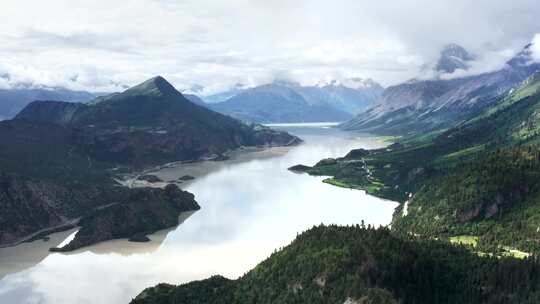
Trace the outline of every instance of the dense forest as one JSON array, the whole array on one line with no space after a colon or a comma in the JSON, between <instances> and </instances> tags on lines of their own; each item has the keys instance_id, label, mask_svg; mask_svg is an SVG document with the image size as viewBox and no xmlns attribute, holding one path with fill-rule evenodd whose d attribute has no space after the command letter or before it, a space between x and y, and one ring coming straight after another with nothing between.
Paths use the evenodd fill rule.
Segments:
<instances>
[{"instance_id":1,"label":"dense forest","mask_svg":"<svg viewBox=\"0 0 540 304\"><path fill-rule=\"evenodd\" d=\"M540 299L540 263L535 257L519 260L512 258L482 257L460 246L454 246L442 241L428 240L419 240L413 237L398 237L385 228L364 227L360 225L352 227L322 226L315 227L300 235L288 246L274 253L255 268L237 280L230 280L218 276L205 280L178 286L163 284L144 290L131 304L205 303L374 303L538 303Z\"/></svg>"},{"instance_id":2,"label":"dense forest","mask_svg":"<svg viewBox=\"0 0 540 304\"><path fill-rule=\"evenodd\" d=\"M501 100L496 106L453 128L400 139L398 144L375 150L354 150L343 158L322 160L313 167L294 167L313 175L333 176L324 181L339 186L366 190L370 194L404 203L396 211L392 225L394 230L402 234L412 234L422 238L440 238L452 240L462 237L469 238L478 251L505 254L520 251L520 256L540 252L540 240L537 235L540 228L540 220L536 214L540 207L538 188L540 173L540 92L540 76L536 73L518 89Z\"/></svg>"}]
</instances>

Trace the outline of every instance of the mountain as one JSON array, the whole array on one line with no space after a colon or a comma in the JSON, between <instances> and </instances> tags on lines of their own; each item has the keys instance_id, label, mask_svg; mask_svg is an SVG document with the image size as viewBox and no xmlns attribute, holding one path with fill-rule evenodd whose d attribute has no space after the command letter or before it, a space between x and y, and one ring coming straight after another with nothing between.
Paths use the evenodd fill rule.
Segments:
<instances>
[{"instance_id":1,"label":"mountain","mask_svg":"<svg viewBox=\"0 0 540 304\"><path fill-rule=\"evenodd\" d=\"M384 90L381 85L370 79L350 78L342 82L338 81L332 81L328 83L315 86L298 86L292 87L311 104L322 103L328 104L335 108L353 115L357 115L371 106L380 96Z\"/></svg>"},{"instance_id":2,"label":"mountain","mask_svg":"<svg viewBox=\"0 0 540 304\"><path fill-rule=\"evenodd\" d=\"M458 69L467 70L469 67L469 62L475 59L469 54L462 46L452 43L443 48L441 52L440 57L435 67L435 71L446 73L452 73Z\"/></svg>"},{"instance_id":3,"label":"mountain","mask_svg":"<svg viewBox=\"0 0 540 304\"><path fill-rule=\"evenodd\" d=\"M55 250L71 250L108 239L130 237L140 239L141 235L177 225L180 212L200 209L192 195L170 184L163 189L136 189L120 186L115 180L121 178L119 175L170 162L216 158L230 150L244 146L267 146L296 144L301 140L288 134L257 125L248 126L234 119L206 109L189 101L162 77L156 77L123 92L100 97L86 104L55 101L37 101L30 104L13 119L0 122L0 230L0 246L17 244L30 238L42 237L49 233L79 225L81 229L73 241L64 248Z\"/></svg>"},{"instance_id":4,"label":"mountain","mask_svg":"<svg viewBox=\"0 0 540 304\"><path fill-rule=\"evenodd\" d=\"M517 255L524 256L540 253L540 246L537 237L540 220L537 215L540 209L540 119L540 72L536 72L500 102L472 118L446 131L422 134L386 148L375 150L354 150L343 158L324 160L312 167L294 166L294 170L307 172L314 175L331 176L326 182L338 186L363 189L374 195L402 202L401 206L397 208L392 223L392 229L398 233L420 237L452 240L464 236L474 243L475 249L481 252L493 252L499 255Z\"/></svg>"},{"instance_id":5,"label":"mountain","mask_svg":"<svg viewBox=\"0 0 540 304\"><path fill-rule=\"evenodd\" d=\"M414 80L399 85L388 87L374 106L351 120L341 125L342 129L353 130L360 130L383 134L412 134L450 127L475 115L495 104L511 90L515 88L535 71L540 68L540 64L532 62L530 44L512 59L508 61L503 69L488 73L456 79ZM459 54L459 49L451 49Z\"/></svg>"},{"instance_id":6,"label":"mountain","mask_svg":"<svg viewBox=\"0 0 540 304\"><path fill-rule=\"evenodd\" d=\"M117 237L127 237L140 233L147 233L177 225L169 217L174 217L185 211L193 211L199 208L192 195L173 186L168 189L133 189L119 186L114 180L116 172L121 173L126 171L111 171L115 164L94 158L95 149L92 145L92 134L77 128L72 128L50 123L15 119L0 122L0 222L0 246L16 245L24 241L43 237L51 233L80 226L87 232L76 236L74 243L67 248L74 250L81 246ZM94 223L101 219L116 218L122 215L123 221L102 221L97 227ZM130 226L119 229L123 223L130 223ZM116 231L123 231L121 236Z\"/></svg>"},{"instance_id":7,"label":"mountain","mask_svg":"<svg viewBox=\"0 0 540 304\"><path fill-rule=\"evenodd\" d=\"M336 82L315 86L302 86L296 83L281 81L248 89L223 102L212 104L211 108L217 111L243 120L264 123L302 122L343 121L349 119L354 115L370 106L383 90L380 85L370 80L364 81L357 79L351 79L350 83L355 85L355 87Z\"/></svg>"},{"instance_id":8,"label":"mountain","mask_svg":"<svg viewBox=\"0 0 540 304\"><path fill-rule=\"evenodd\" d=\"M75 91L59 88L15 88L11 89L0 89L0 119L9 119L13 117L22 109L31 102L38 100L61 100L73 102L85 102L93 99L100 95L82 91Z\"/></svg>"},{"instance_id":9,"label":"mountain","mask_svg":"<svg viewBox=\"0 0 540 304\"><path fill-rule=\"evenodd\" d=\"M162 284L143 290L131 304L180 303L441 303L536 303L539 297L539 264L537 256L540 251L538 236L540 222L540 72L535 72L505 98L466 121L445 131L417 135L384 148L372 150L355 149L342 158L322 160L313 167L296 165L290 170L305 171L313 175L332 176L323 181L337 186L364 190L373 195L402 202L395 211L391 227L377 228L361 225L349 227L327 226L315 227L301 234L289 245L273 253L270 257L236 280L231 280L218 276L177 286Z\"/></svg>"},{"instance_id":10,"label":"mountain","mask_svg":"<svg viewBox=\"0 0 540 304\"><path fill-rule=\"evenodd\" d=\"M225 91L210 95L201 97L205 103L217 103L225 101L241 93L247 89L246 85L240 84L235 84L233 87Z\"/></svg>"},{"instance_id":11,"label":"mountain","mask_svg":"<svg viewBox=\"0 0 540 304\"><path fill-rule=\"evenodd\" d=\"M295 90L288 85L284 85L279 83L273 83L249 89L223 102L210 105L212 109L245 121L252 121L260 123L308 122L328 122L343 121L349 119L351 115L335 108L326 103L311 103Z\"/></svg>"},{"instance_id":12,"label":"mountain","mask_svg":"<svg viewBox=\"0 0 540 304\"><path fill-rule=\"evenodd\" d=\"M94 136L89 149L97 160L137 166L153 165L172 161L193 160L215 156L242 146L254 146L285 145L297 143L298 139L285 133L258 126L248 126L239 121L194 104L187 99L162 77L155 77L124 92L98 98L87 104L80 104L51 101L42 101L31 103L17 115L16 119L53 123L65 126L80 128L89 132Z\"/></svg>"},{"instance_id":13,"label":"mountain","mask_svg":"<svg viewBox=\"0 0 540 304\"><path fill-rule=\"evenodd\" d=\"M443 242L433 240L423 241L412 238L398 238L385 228L376 229L360 227L317 226L301 234L289 245L277 251L246 274L235 280L231 280L218 276L177 286L162 284L143 290L131 303L136 304L203 303L209 304L234 303L290 303L309 304L313 303L380 304L415 303L421 304L464 303L535 303L540 295L537 287L540 283L537 273L539 268L538 261L518 261L506 258L482 257L463 248L457 248Z\"/></svg>"}]
</instances>

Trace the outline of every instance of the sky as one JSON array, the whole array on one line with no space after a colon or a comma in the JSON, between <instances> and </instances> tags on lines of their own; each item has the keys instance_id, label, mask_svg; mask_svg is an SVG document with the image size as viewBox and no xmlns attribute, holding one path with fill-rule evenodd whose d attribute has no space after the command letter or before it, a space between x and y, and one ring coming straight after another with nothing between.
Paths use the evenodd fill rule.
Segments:
<instances>
[{"instance_id":1,"label":"sky","mask_svg":"<svg viewBox=\"0 0 540 304\"><path fill-rule=\"evenodd\" d=\"M157 75L164 76L180 90L195 90L203 96L223 91L239 83L249 87L277 80L293 80L306 85L354 77L371 78L386 86L396 84L418 76L423 67L433 65L441 48L451 42L462 45L477 58L468 74L485 72L501 68L508 59L533 39L538 42L537 53L540 58L540 34L540 2L536 0L332 0L295 1L277 0L125 0L121 1L101 0L1 0L0 5L0 88L9 88L22 84L38 86L55 86L97 92L117 91Z\"/></svg>"}]
</instances>

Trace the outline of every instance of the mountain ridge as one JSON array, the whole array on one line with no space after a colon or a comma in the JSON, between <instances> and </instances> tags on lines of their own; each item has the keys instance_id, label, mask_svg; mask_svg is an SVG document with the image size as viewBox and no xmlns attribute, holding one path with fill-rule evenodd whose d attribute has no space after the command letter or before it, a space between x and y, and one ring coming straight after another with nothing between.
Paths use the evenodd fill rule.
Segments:
<instances>
[{"instance_id":1,"label":"mountain ridge","mask_svg":"<svg viewBox=\"0 0 540 304\"><path fill-rule=\"evenodd\" d=\"M348 122L343 123L340 127L347 130L361 130L374 133L407 135L425 131L448 128L479 113L488 107L495 104L512 89L518 86L535 71L540 68L540 63L531 63L529 46L527 46L509 61L503 69L497 71L471 76L446 80L436 79L408 82L387 88L373 107Z\"/></svg>"},{"instance_id":2,"label":"mountain ridge","mask_svg":"<svg viewBox=\"0 0 540 304\"><path fill-rule=\"evenodd\" d=\"M256 125L245 125L239 121L199 106L188 100L163 78L155 77L121 93L115 93L86 104L55 101L35 101L24 108L14 119L0 122L0 182L0 226L4 227L0 232L0 245L14 244L37 232L52 232L50 228L82 225L81 231L69 245L55 251L66 251L109 239L129 237L178 225L178 216L181 212L199 210L199 206L192 195L171 184L163 189L133 189L119 185L115 180L119 174L130 173L171 162L221 158L228 151L245 146L283 146L299 144L300 139L287 133Z\"/></svg>"}]
</instances>

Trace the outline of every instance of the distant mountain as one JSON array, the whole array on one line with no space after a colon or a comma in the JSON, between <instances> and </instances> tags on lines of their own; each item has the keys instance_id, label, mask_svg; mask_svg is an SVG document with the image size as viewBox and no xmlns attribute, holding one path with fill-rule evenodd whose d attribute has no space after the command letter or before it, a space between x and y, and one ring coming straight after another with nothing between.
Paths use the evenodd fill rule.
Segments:
<instances>
[{"instance_id":1,"label":"distant mountain","mask_svg":"<svg viewBox=\"0 0 540 304\"><path fill-rule=\"evenodd\" d=\"M102 94L97 94L81 91L75 91L59 88L15 88L11 89L0 89L0 119L8 119L13 117L22 109L31 102L38 100L60 100L72 102L85 102L93 99Z\"/></svg>"},{"instance_id":2,"label":"distant mountain","mask_svg":"<svg viewBox=\"0 0 540 304\"><path fill-rule=\"evenodd\" d=\"M348 119L369 107L379 97L383 90L382 86L371 80L352 79L345 83L334 81L329 83L315 86L302 86L296 83L280 81L246 90L224 102L210 105L215 110L243 120L267 123L278 122L298 122L343 121Z\"/></svg>"},{"instance_id":3,"label":"distant mountain","mask_svg":"<svg viewBox=\"0 0 540 304\"><path fill-rule=\"evenodd\" d=\"M202 99L207 103L216 103L225 101L239 94L247 89L246 85L240 84L236 84L231 88L223 92L221 92L214 94L206 96L203 96Z\"/></svg>"},{"instance_id":4,"label":"distant mountain","mask_svg":"<svg viewBox=\"0 0 540 304\"><path fill-rule=\"evenodd\" d=\"M245 121L251 121L261 123L307 122L327 122L344 121L352 117L350 114L335 108L327 103L323 103L313 99L307 99L291 86L280 83L273 83L249 89L239 94L224 102L212 104L211 108L217 111Z\"/></svg>"},{"instance_id":5,"label":"distant mountain","mask_svg":"<svg viewBox=\"0 0 540 304\"><path fill-rule=\"evenodd\" d=\"M457 69L467 70L469 67L469 62L475 59L461 46L453 43L444 47L442 51L439 59L434 69L439 72L449 73L453 73Z\"/></svg>"},{"instance_id":6,"label":"distant mountain","mask_svg":"<svg viewBox=\"0 0 540 304\"><path fill-rule=\"evenodd\" d=\"M75 225L82 226L74 241L62 250L72 250L100 241L117 238L140 237L146 233L177 225L179 212L199 209L192 195L170 184L164 189L133 189L121 186L114 181L121 173L130 173L152 166L177 161L193 161L203 159L217 159L229 150L245 146L281 146L297 144L300 140L295 136L258 125L246 125L237 120L196 105L188 100L162 77L156 77L123 92L97 98L90 103L73 103L57 101L35 101L28 105L13 119L0 122L0 221L0 245L15 244L28 238L42 236L55 230L71 228Z\"/></svg>"},{"instance_id":7,"label":"distant mountain","mask_svg":"<svg viewBox=\"0 0 540 304\"><path fill-rule=\"evenodd\" d=\"M429 131L454 125L458 122L468 118L495 104L512 89L516 87L536 70L540 68L540 64L532 62L530 44L523 49L523 50L507 63L503 69L493 72L461 78L446 80L439 79L418 81L414 80L387 88L372 108L340 126L349 130L361 130L384 134L406 134ZM450 50L461 56L465 56L455 47Z\"/></svg>"},{"instance_id":8,"label":"distant mountain","mask_svg":"<svg viewBox=\"0 0 540 304\"><path fill-rule=\"evenodd\" d=\"M351 78L344 81L333 81L315 86L301 86L297 85L292 87L310 103L326 103L339 110L355 115L360 113L370 107L381 95L384 89L381 85L370 79Z\"/></svg>"}]
</instances>

